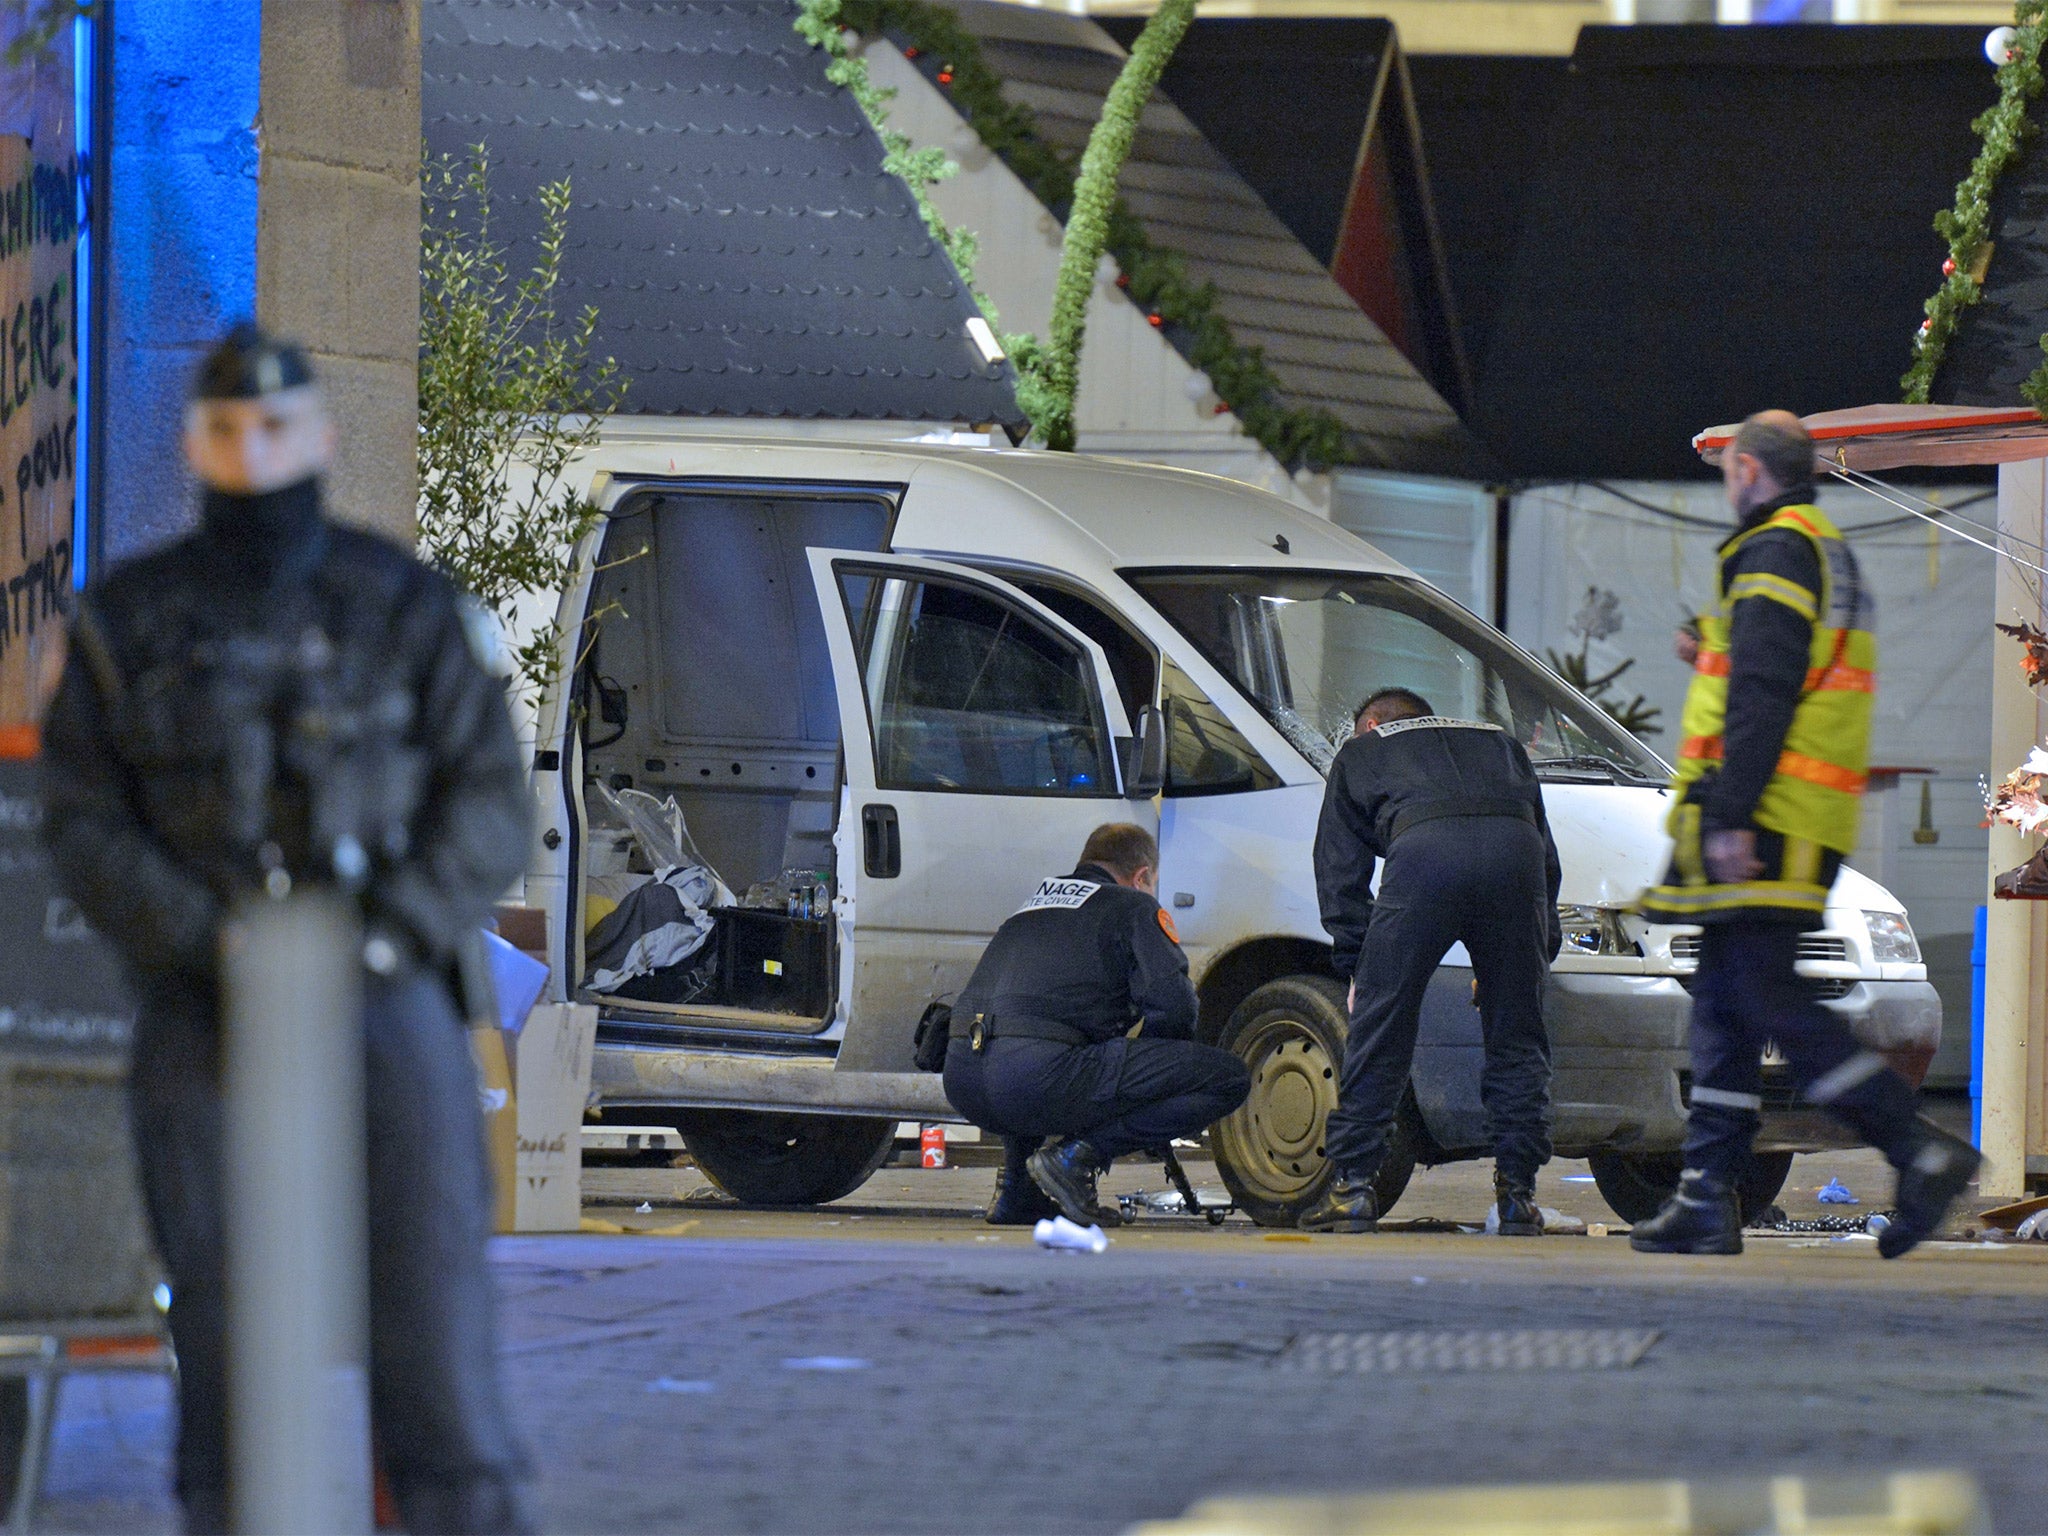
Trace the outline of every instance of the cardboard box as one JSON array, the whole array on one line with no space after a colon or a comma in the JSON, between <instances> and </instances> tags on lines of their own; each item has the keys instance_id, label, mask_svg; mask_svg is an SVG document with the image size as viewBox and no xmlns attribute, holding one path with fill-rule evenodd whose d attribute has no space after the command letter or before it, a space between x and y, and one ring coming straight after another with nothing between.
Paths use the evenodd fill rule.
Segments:
<instances>
[{"instance_id":1,"label":"cardboard box","mask_svg":"<svg viewBox=\"0 0 2048 1536\"><path fill-rule=\"evenodd\" d=\"M522 1232L578 1231L581 1218L581 1128L590 1085L597 1009L592 1005L542 1003L533 1009L517 1039L516 1156L511 1230Z\"/></svg>"},{"instance_id":2,"label":"cardboard box","mask_svg":"<svg viewBox=\"0 0 2048 1536\"><path fill-rule=\"evenodd\" d=\"M549 927L545 908L501 902L494 910L497 933L516 948L545 964L549 963Z\"/></svg>"}]
</instances>

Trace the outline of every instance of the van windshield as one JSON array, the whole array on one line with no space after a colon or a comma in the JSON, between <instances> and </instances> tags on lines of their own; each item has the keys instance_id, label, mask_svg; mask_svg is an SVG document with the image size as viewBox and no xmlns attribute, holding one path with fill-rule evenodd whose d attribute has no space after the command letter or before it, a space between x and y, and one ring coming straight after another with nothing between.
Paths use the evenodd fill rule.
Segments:
<instances>
[{"instance_id":1,"label":"van windshield","mask_svg":"<svg viewBox=\"0 0 2048 1536\"><path fill-rule=\"evenodd\" d=\"M1605 713L1452 602L1412 578L1367 574L1322 574L1237 569L1226 571L1126 571L1121 574L1234 683L1318 770L1324 770L1351 733L1355 706L1380 687L1399 686L1419 692L1441 716L1490 721L1516 735L1544 778L1660 784L1669 776L1664 765Z\"/></svg>"}]
</instances>

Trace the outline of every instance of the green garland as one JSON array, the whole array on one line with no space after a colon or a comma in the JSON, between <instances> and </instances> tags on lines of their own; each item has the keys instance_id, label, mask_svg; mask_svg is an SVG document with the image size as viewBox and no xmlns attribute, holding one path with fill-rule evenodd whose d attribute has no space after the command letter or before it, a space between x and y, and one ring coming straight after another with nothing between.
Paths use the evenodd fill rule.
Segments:
<instances>
[{"instance_id":1,"label":"green garland","mask_svg":"<svg viewBox=\"0 0 2048 1536\"><path fill-rule=\"evenodd\" d=\"M1969 173L1958 186L1954 208L1936 214L1933 227L1950 242L1942 285L1925 304L1926 319L1914 341L1914 361L1900 382L1906 403L1925 404L1963 310L1979 301L1982 291L1981 270L1988 253L1991 196L2000 176L2024 153L2035 130L2028 117L2030 105L2045 85L2040 60L2048 0L2017 0L2014 38L1996 75L2000 99L1971 125L1984 141ZM2028 398L2048 415L2048 362L2022 388Z\"/></svg>"},{"instance_id":2,"label":"green garland","mask_svg":"<svg viewBox=\"0 0 2048 1536\"><path fill-rule=\"evenodd\" d=\"M794 30L831 57L826 72L828 81L850 91L886 149L882 169L906 182L928 232L952 262L991 327L996 328L995 309L975 284L974 273L979 254L978 241L972 231L951 229L943 220L930 198L930 187L958 173L959 167L938 148L916 149L908 135L889 127L887 107L896 92L872 85L865 60L850 53L841 16L843 0L800 0Z\"/></svg>"},{"instance_id":3,"label":"green garland","mask_svg":"<svg viewBox=\"0 0 2048 1536\"><path fill-rule=\"evenodd\" d=\"M1067 222L1050 321L1051 339L1040 371L1055 407L1048 419L1037 422L1049 448L1071 452L1076 445L1075 410L1079 388L1079 356L1085 333L1086 311L1108 235L1108 218L1118 199L1117 186L1143 111L1166 65L1193 20L1195 0L1163 0L1143 27L1106 97L1083 153Z\"/></svg>"},{"instance_id":4,"label":"green garland","mask_svg":"<svg viewBox=\"0 0 2048 1536\"><path fill-rule=\"evenodd\" d=\"M1126 203L1117 197L1105 216L1104 246L1120 268L1119 284L1160 322L1184 357L1209 376L1214 390L1252 437L1288 469L1358 463L1359 455L1344 424L1324 409L1289 407L1259 349L1239 343L1219 311L1213 286L1193 282L1177 254L1157 247ZM1002 79L988 63L978 40L948 7L929 0L800 0L799 32L834 54L833 70L843 63L856 67L831 78L886 102L889 93L868 86L864 63L847 55L840 25L869 37L892 34L910 50L943 62L941 84L983 144L1012 170L1045 207L1064 219L1074 200L1077 169L1069 157L1043 137L1030 110L1004 96ZM1063 404L1047 374L1044 348L1029 335L1005 335L1003 341L1019 371L1018 401L1037 426L1051 420ZM931 174L912 186L922 209L930 207L923 191L940 176ZM891 154L911 155L906 137L899 152L885 134ZM934 211L927 222L943 229Z\"/></svg>"}]
</instances>

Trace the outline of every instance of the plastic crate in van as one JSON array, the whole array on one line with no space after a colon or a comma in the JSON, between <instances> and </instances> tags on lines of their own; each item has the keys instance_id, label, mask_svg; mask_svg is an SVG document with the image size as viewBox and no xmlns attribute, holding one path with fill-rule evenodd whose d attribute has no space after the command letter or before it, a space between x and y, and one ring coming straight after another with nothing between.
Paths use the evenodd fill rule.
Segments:
<instances>
[{"instance_id":1,"label":"plastic crate in van","mask_svg":"<svg viewBox=\"0 0 2048 1536\"><path fill-rule=\"evenodd\" d=\"M720 908L714 910L720 999L729 1006L822 1019L831 1008L831 918L795 918L770 909Z\"/></svg>"}]
</instances>

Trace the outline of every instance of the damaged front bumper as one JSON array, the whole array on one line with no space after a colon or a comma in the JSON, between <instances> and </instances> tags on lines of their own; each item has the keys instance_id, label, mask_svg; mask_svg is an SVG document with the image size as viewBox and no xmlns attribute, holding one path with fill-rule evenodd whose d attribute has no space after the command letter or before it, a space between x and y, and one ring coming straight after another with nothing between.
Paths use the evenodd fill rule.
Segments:
<instances>
[{"instance_id":1,"label":"damaged front bumper","mask_svg":"<svg viewBox=\"0 0 2048 1536\"><path fill-rule=\"evenodd\" d=\"M1680 977L1556 972L1545 1007L1553 1046L1554 1139L1559 1155L1574 1157L1602 1148L1650 1153L1676 1151L1682 1141L1692 1082L1686 1037L1692 1002ZM1941 1041L1942 1009L1939 996L1926 980L1860 979L1830 986L1822 1005L1843 1019L1860 1042L1884 1055L1890 1065L1917 1086ZM1794 1092L1789 1069L1775 1051L1766 1051L1764 1066L1764 1117L1755 1145L1759 1151L1810 1151L1856 1144L1854 1134Z\"/></svg>"}]
</instances>

